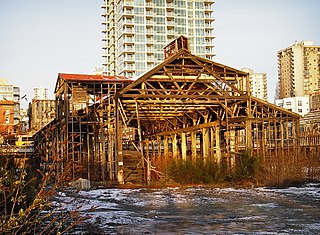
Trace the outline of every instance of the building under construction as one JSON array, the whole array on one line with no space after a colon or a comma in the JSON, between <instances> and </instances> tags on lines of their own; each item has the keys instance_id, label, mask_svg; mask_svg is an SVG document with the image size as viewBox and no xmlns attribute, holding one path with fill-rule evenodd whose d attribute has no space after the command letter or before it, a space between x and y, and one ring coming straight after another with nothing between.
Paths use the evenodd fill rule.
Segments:
<instances>
[{"instance_id":1,"label":"building under construction","mask_svg":"<svg viewBox=\"0 0 320 235\"><path fill-rule=\"evenodd\" d=\"M236 163L238 155L245 151L262 156L266 162L268 157L291 156L293 160L299 156L299 115L254 97L250 95L247 73L191 54L187 38L182 36L169 43L164 50L165 58L163 62L134 80L124 77L93 75L59 74L55 88L56 104L56 119L35 134L35 153L41 158L44 167L53 167L58 172L68 171L70 180L80 178L88 179L92 181L117 181L121 184L130 181L150 183L152 172L158 172L154 167L154 160L161 158L182 159L193 159L201 158L227 164L231 170Z\"/></svg>"}]
</instances>

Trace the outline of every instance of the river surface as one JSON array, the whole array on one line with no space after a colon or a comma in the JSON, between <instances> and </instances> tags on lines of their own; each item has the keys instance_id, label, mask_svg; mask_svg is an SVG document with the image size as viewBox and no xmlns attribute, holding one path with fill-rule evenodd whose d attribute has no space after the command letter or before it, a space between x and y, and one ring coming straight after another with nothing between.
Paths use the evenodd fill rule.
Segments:
<instances>
[{"instance_id":1,"label":"river surface","mask_svg":"<svg viewBox=\"0 0 320 235\"><path fill-rule=\"evenodd\" d=\"M309 184L302 187L293 187L282 189L260 188L245 189L225 188L209 188L203 187L183 188L147 189L101 189L76 192L78 193L59 192L55 202L62 208L71 210L80 205L80 211L92 217L84 224L71 233L82 234L320 234L320 184Z\"/></svg>"}]
</instances>

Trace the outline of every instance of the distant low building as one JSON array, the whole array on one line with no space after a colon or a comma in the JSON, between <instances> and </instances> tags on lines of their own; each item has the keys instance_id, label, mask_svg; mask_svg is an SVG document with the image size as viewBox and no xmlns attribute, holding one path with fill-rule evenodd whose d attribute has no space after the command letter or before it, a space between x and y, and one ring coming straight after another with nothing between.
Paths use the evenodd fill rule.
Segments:
<instances>
[{"instance_id":1,"label":"distant low building","mask_svg":"<svg viewBox=\"0 0 320 235\"><path fill-rule=\"evenodd\" d=\"M288 110L299 114L302 116L303 116L309 112L310 110L310 105L309 98L308 96L305 96L301 97L291 97L280 99L275 100L275 104Z\"/></svg>"},{"instance_id":2,"label":"distant low building","mask_svg":"<svg viewBox=\"0 0 320 235\"><path fill-rule=\"evenodd\" d=\"M20 109L21 121L22 127L21 127L23 132L26 132L29 128L29 122L28 109Z\"/></svg>"},{"instance_id":3,"label":"distant low building","mask_svg":"<svg viewBox=\"0 0 320 235\"><path fill-rule=\"evenodd\" d=\"M31 108L29 116L29 127L31 131L31 132L35 132L41 129L55 118L55 100L39 100L33 99L31 104Z\"/></svg>"},{"instance_id":4,"label":"distant low building","mask_svg":"<svg viewBox=\"0 0 320 235\"><path fill-rule=\"evenodd\" d=\"M14 108L13 113L14 111L14 123L15 125L19 124L20 120L20 88L8 83L7 79L2 79L4 78L0 79L0 101L12 101L14 104Z\"/></svg>"},{"instance_id":5,"label":"distant low building","mask_svg":"<svg viewBox=\"0 0 320 235\"><path fill-rule=\"evenodd\" d=\"M12 101L0 100L0 135L9 135L14 133L14 102Z\"/></svg>"}]
</instances>

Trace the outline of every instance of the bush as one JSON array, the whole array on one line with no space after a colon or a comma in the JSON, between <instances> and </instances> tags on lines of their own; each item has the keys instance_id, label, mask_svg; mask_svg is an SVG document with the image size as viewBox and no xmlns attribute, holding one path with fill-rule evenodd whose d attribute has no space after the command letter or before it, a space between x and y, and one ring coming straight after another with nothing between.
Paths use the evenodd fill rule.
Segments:
<instances>
[{"instance_id":1,"label":"bush","mask_svg":"<svg viewBox=\"0 0 320 235\"><path fill-rule=\"evenodd\" d=\"M208 184L219 183L223 181L237 181L246 179L250 179L256 176L261 168L260 160L259 157L253 156L246 152L237 157L235 166L232 170L228 165L226 160L222 161L220 165L212 160L208 160L198 159L196 161L186 160L179 159L172 162L169 165L168 169L169 177L175 181L182 184Z\"/></svg>"},{"instance_id":2,"label":"bush","mask_svg":"<svg viewBox=\"0 0 320 235\"><path fill-rule=\"evenodd\" d=\"M260 169L261 169L260 158L257 156L253 156L248 152L243 152L238 158L236 162L236 169L235 173L237 178L239 179L243 179L255 177Z\"/></svg>"},{"instance_id":3,"label":"bush","mask_svg":"<svg viewBox=\"0 0 320 235\"><path fill-rule=\"evenodd\" d=\"M202 159L197 159L194 163L190 160L184 160L180 159L172 162L169 166L169 177L178 182L182 184L209 184L217 182L219 180L220 170L219 166L215 162L211 161L205 161Z\"/></svg>"},{"instance_id":4,"label":"bush","mask_svg":"<svg viewBox=\"0 0 320 235\"><path fill-rule=\"evenodd\" d=\"M54 176L52 172L48 172L43 174L39 171L34 171L27 167L17 168L14 164L14 158L1 156L0 169L0 234L54 234L63 233L70 229L74 224L79 222L82 218L75 212L57 212L51 207L50 198L54 195L59 184L59 179L53 184L48 184Z\"/></svg>"}]
</instances>

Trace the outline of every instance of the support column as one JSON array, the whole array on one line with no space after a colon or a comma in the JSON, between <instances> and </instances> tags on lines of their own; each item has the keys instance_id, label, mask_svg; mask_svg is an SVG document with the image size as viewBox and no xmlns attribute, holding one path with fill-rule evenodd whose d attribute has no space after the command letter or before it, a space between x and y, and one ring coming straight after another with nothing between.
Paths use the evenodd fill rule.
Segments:
<instances>
[{"instance_id":1,"label":"support column","mask_svg":"<svg viewBox=\"0 0 320 235\"><path fill-rule=\"evenodd\" d=\"M214 158L214 152L215 142L214 144L215 139L214 136L215 138L214 133L215 135L214 131L214 127L212 127L208 130L210 130L210 148L209 153L210 151L210 160L213 160Z\"/></svg>"},{"instance_id":2,"label":"support column","mask_svg":"<svg viewBox=\"0 0 320 235\"><path fill-rule=\"evenodd\" d=\"M154 158L156 158L155 149L155 141L153 138L151 141L152 154L152 158L156 159Z\"/></svg>"},{"instance_id":3,"label":"support column","mask_svg":"<svg viewBox=\"0 0 320 235\"><path fill-rule=\"evenodd\" d=\"M117 115L116 131L117 135L116 137L117 145L116 143L117 150L116 148L117 158L117 165L118 169L117 171L118 183L120 184L124 184L124 178L123 163L123 159L122 142L122 124L120 120L119 119L119 115Z\"/></svg>"},{"instance_id":4,"label":"support column","mask_svg":"<svg viewBox=\"0 0 320 235\"><path fill-rule=\"evenodd\" d=\"M203 160L206 162L208 158L209 154L210 143L209 132L208 128L204 128L202 129L202 133L203 147L202 145L203 151Z\"/></svg>"},{"instance_id":5,"label":"support column","mask_svg":"<svg viewBox=\"0 0 320 235\"><path fill-rule=\"evenodd\" d=\"M231 170L234 170L235 168L235 131L234 129L230 129L229 133L230 153L229 151L230 161L230 166Z\"/></svg>"},{"instance_id":6,"label":"support column","mask_svg":"<svg viewBox=\"0 0 320 235\"><path fill-rule=\"evenodd\" d=\"M145 140L146 148L146 158L147 164L146 162L147 166L147 176L146 174L147 185L149 185L151 180L151 164L149 152L149 139L147 139Z\"/></svg>"},{"instance_id":7,"label":"support column","mask_svg":"<svg viewBox=\"0 0 320 235\"><path fill-rule=\"evenodd\" d=\"M164 157L166 160L169 156L169 151L168 140L168 136L164 136L164 142L163 140L164 150Z\"/></svg>"},{"instance_id":8,"label":"support column","mask_svg":"<svg viewBox=\"0 0 320 235\"><path fill-rule=\"evenodd\" d=\"M220 165L221 163L221 153L220 138L220 126L216 126L215 129L215 149L216 147L215 161Z\"/></svg>"},{"instance_id":9,"label":"support column","mask_svg":"<svg viewBox=\"0 0 320 235\"><path fill-rule=\"evenodd\" d=\"M253 145L252 142L252 122L251 118L252 116L251 103L251 99L249 98L247 102L247 117L245 123L246 121L246 150L250 152L251 153Z\"/></svg>"},{"instance_id":10,"label":"support column","mask_svg":"<svg viewBox=\"0 0 320 235\"><path fill-rule=\"evenodd\" d=\"M138 103L136 102L135 104L136 108L136 112L138 127L139 142L140 146L141 161L144 172L148 172L149 162L146 162L145 164L144 153L144 148L142 138L142 133L140 120L138 107ZM148 180L148 175L145 175L145 180L148 184L147 178ZM147 169L144 168L147 167Z\"/></svg>"},{"instance_id":11,"label":"support column","mask_svg":"<svg viewBox=\"0 0 320 235\"><path fill-rule=\"evenodd\" d=\"M106 155L105 150L106 148L104 130L103 128L100 128L100 153L101 165L102 177L102 181L105 181L106 179L105 172L106 174Z\"/></svg>"},{"instance_id":12,"label":"support column","mask_svg":"<svg viewBox=\"0 0 320 235\"><path fill-rule=\"evenodd\" d=\"M191 145L192 161L194 162L196 160L197 156L197 148L196 150L197 142L196 135L196 131L192 131L191 134Z\"/></svg>"},{"instance_id":13,"label":"support column","mask_svg":"<svg viewBox=\"0 0 320 235\"><path fill-rule=\"evenodd\" d=\"M158 157L161 158L161 136L157 136L157 142L158 146L157 153Z\"/></svg>"},{"instance_id":14,"label":"support column","mask_svg":"<svg viewBox=\"0 0 320 235\"><path fill-rule=\"evenodd\" d=\"M186 133L181 133L181 152L182 158L185 162L187 158L187 144Z\"/></svg>"},{"instance_id":15,"label":"support column","mask_svg":"<svg viewBox=\"0 0 320 235\"><path fill-rule=\"evenodd\" d=\"M172 140L172 145L173 159L177 159L178 155L178 151L177 138L177 134L174 134Z\"/></svg>"}]
</instances>

